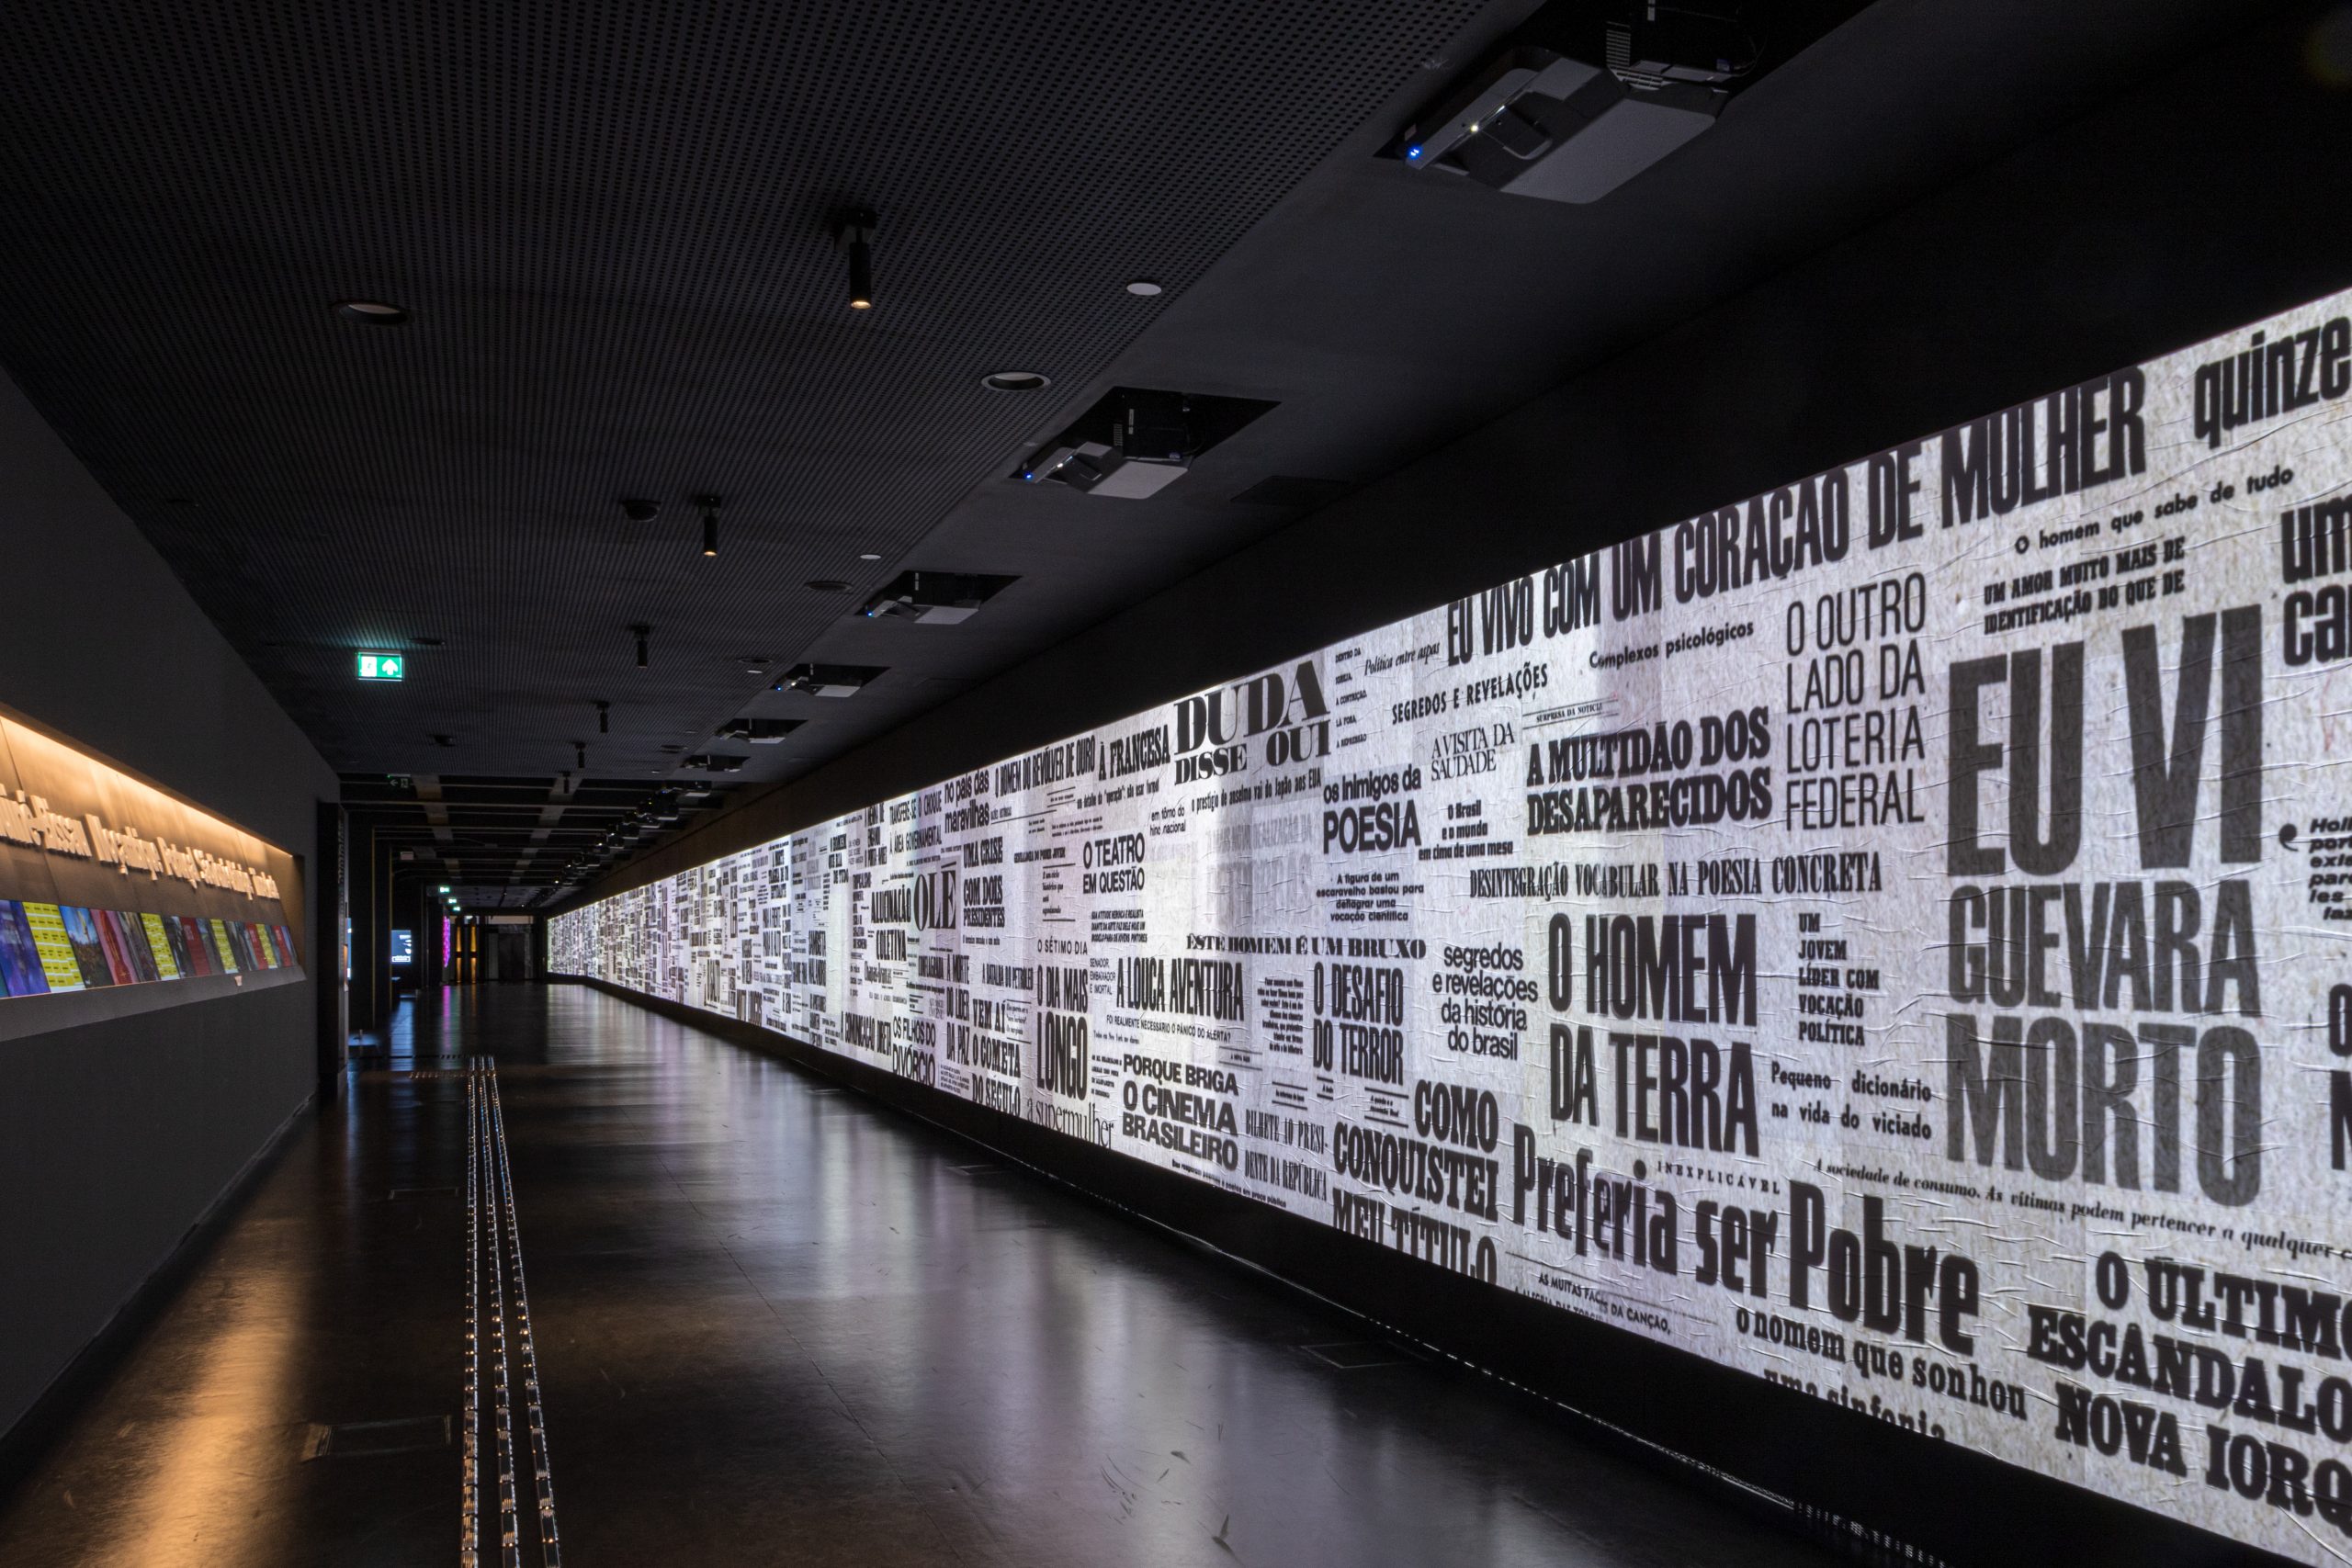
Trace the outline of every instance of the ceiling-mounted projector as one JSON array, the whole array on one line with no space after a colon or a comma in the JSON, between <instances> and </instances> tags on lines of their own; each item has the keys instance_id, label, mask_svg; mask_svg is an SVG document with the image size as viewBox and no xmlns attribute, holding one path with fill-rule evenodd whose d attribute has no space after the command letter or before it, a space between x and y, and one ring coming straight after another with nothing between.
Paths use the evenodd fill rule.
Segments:
<instances>
[{"instance_id":1,"label":"ceiling-mounted projector","mask_svg":"<svg viewBox=\"0 0 2352 1568\"><path fill-rule=\"evenodd\" d=\"M1117 386L1022 464L1012 477L1027 485L1058 485L1093 496L1139 500L1148 498L1184 476L1194 460L1275 405L1261 400Z\"/></svg>"},{"instance_id":2,"label":"ceiling-mounted projector","mask_svg":"<svg viewBox=\"0 0 2352 1568\"><path fill-rule=\"evenodd\" d=\"M794 667L771 688L776 692L796 691L817 696L834 698L846 698L854 695L886 671L881 667L804 663Z\"/></svg>"},{"instance_id":3,"label":"ceiling-mounted projector","mask_svg":"<svg viewBox=\"0 0 2352 1568\"><path fill-rule=\"evenodd\" d=\"M1016 578L1008 575L913 571L903 572L867 601L858 614L868 619L894 617L929 625L956 625L967 619Z\"/></svg>"},{"instance_id":4,"label":"ceiling-mounted projector","mask_svg":"<svg viewBox=\"0 0 2352 1568\"><path fill-rule=\"evenodd\" d=\"M1392 151L1408 167L1461 175L1509 194L1574 203L1596 201L1710 128L1736 91L1754 76L1764 56L1740 6L1726 4L1678 6L1657 0L1557 0L1517 30L1505 51L1459 82L1408 126ZM1787 17L1804 42L1860 6L1832 2Z\"/></svg>"},{"instance_id":5,"label":"ceiling-mounted projector","mask_svg":"<svg viewBox=\"0 0 2352 1568\"><path fill-rule=\"evenodd\" d=\"M1074 426L1023 465L1020 477L1026 483L1058 483L1085 493L1122 499L1146 499L1182 477L1204 445L1194 430L1192 399L1180 393L1119 389L1091 413L1091 427Z\"/></svg>"},{"instance_id":6,"label":"ceiling-mounted projector","mask_svg":"<svg viewBox=\"0 0 2352 1568\"><path fill-rule=\"evenodd\" d=\"M714 739L741 741L752 744L779 744L806 720L739 716L718 728L714 733Z\"/></svg>"}]
</instances>

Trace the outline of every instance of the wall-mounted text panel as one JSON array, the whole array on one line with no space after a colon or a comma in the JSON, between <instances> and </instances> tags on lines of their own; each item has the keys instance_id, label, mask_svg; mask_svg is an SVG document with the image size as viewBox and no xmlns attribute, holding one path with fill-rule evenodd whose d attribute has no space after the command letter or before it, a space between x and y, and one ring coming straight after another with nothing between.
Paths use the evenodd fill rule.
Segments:
<instances>
[{"instance_id":1,"label":"wall-mounted text panel","mask_svg":"<svg viewBox=\"0 0 2352 1568\"><path fill-rule=\"evenodd\" d=\"M289 887L299 887L292 856L20 721L0 715L0 992L11 998L300 968L285 900Z\"/></svg>"}]
</instances>

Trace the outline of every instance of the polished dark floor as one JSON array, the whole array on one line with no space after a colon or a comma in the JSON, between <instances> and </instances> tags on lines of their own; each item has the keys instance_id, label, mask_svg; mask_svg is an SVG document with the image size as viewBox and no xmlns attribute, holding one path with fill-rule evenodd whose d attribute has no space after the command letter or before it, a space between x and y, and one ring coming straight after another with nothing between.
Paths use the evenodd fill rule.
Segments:
<instances>
[{"instance_id":1,"label":"polished dark floor","mask_svg":"<svg viewBox=\"0 0 2352 1568\"><path fill-rule=\"evenodd\" d=\"M1367 1340L1361 1325L793 1069L622 1001L575 987L491 987L427 994L395 1032L392 1069L360 1073L347 1100L305 1127L185 1289L0 1514L0 1563L180 1565L456 1563L461 1515L459 1451L443 1426L460 1412L467 1280L465 1080L453 1057L497 1059L567 1568L620 1564L1307 1565L1819 1563L1829 1559L1745 1514L1588 1443L1531 1402Z\"/></svg>"}]
</instances>

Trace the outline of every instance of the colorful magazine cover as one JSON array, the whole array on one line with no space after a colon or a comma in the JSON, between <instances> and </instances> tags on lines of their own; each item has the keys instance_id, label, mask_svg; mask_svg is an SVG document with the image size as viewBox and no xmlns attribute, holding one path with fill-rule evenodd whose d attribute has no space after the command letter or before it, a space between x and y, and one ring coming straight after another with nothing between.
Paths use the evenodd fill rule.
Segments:
<instances>
[{"instance_id":1,"label":"colorful magazine cover","mask_svg":"<svg viewBox=\"0 0 2352 1568\"><path fill-rule=\"evenodd\" d=\"M40 956L44 975L51 991L75 991L85 987L85 977L64 921L62 908L55 904L27 901L20 907Z\"/></svg>"},{"instance_id":2,"label":"colorful magazine cover","mask_svg":"<svg viewBox=\"0 0 2352 1568\"><path fill-rule=\"evenodd\" d=\"M198 964L200 973L209 976L223 974L218 950L214 943L209 920L198 917L183 917L181 924L191 951L192 961Z\"/></svg>"},{"instance_id":3,"label":"colorful magazine cover","mask_svg":"<svg viewBox=\"0 0 2352 1568\"><path fill-rule=\"evenodd\" d=\"M175 933L177 948L182 957L183 972L192 976L209 976L215 973L217 968L201 922L193 917L168 917L170 930Z\"/></svg>"},{"instance_id":4,"label":"colorful magazine cover","mask_svg":"<svg viewBox=\"0 0 2352 1568\"><path fill-rule=\"evenodd\" d=\"M139 918L144 930L150 953L155 963L159 977L165 980L177 980L185 976L175 945L172 941L166 917L155 914L142 914Z\"/></svg>"},{"instance_id":5,"label":"colorful magazine cover","mask_svg":"<svg viewBox=\"0 0 2352 1568\"><path fill-rule=\"evenodd\" d=\"M149 949L141 918L136 911L100 911L102 927L115 937L120 953L130 972L130 983L153 982L162 978Z\"/></svg>"},{"instance_id":6,"label":"colorful magazine cover","mask_svg":"<svg viewBox=\"0 0 2352 1568\"><path fill-rule=\"evenodd\" d=\"M58 909L85 987L100 987L115 984L113 965L109 960L99 925L92 911L82 907L60 906Z\"/></svg>"},{"instance_id":7,"label":"colorful magazine cover","mask_svg":"<svg viewBox=\"0 0 2352 1568\"><path fill-rule=\"evenodd\" d=\"M142 983L158 981L163 977L150 947L141 915L136 910L115 911L126 956L135 973L134 978Z\"/></svg>"},{"instance_id":8,"label":"colorful magazine cover","mask_svg":"<svg viewBox=\"0 0 2352 1568\"><path fill-rule=\"evenodd\" d=\"M111 978L116 985L133 985L139 978L126 946L119 913L93 908L89 912Z\"/></svg>"},{"instance_id":9,"label":"colorful magazine cover","mask_svg":"<svg viewBox=\"0 0 2352 1568\"><path fill-rule=\"evenodd\" d=\"M248 949L254 953L258 968L273 969L278 966L274 948L262 927L254 922L242 922L240 927L245 937Z\"/></svg>"},{"instance_id":10,"label":"colorful magazine cover","mask_svg":"<svg viewBox=\"0 0 2352 1568\"><path fill-rule=\"evenodd\" d=\"M212 952L218 962L218 971L225 976L240 973L240 965L231 942L226 922L218 918L208 918L205 922Z\"/></svg>"},{"instance_id":11,"label":"colorful magazine cover","mask_svg":"<svg viewBox=\"0 0 2352 1568\"><path fill-rule=\"evenodd\" d=\"M192 951L185 918L166 915L161 918L164 934L181 978L191 977L202 972L196 967L196 959Z\"/></svg>"},{"instance_id":12,"label":"colorful magazine cover","mask_svg":"<svg viewBox=\"0 0 2352 1568\"><path fill-rule=\"evenodd\" d=\"M14 900L0 900L0 980L4 980L8 997L45 994L50 989L40 953L19 902Z\"/></svg>"},{"instance_id":13,"label":"colorful magazine cover","mask_svg":"<svg viewBox=\"0 0 2352 1568\"><path fill-rule=\"evenodd\" d=\"M278 941L287 964L290 966L299 965L299 955L288 927L281 923L272 928Z\"/></svg>"}]
</instances>

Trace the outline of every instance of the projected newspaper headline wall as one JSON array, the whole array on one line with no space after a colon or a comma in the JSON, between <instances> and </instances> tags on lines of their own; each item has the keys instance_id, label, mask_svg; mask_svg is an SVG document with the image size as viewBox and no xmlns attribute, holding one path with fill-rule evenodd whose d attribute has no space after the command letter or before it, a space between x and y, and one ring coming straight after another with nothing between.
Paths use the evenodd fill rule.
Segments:
<instances>
[{"instance_id":1,"label":"projected newspaper headline wall","mask_svg":"<svg viewBox=\"0 0 2352 1568\"><path fill-rule=\"evenodd\" d=\"M2343 296L1816 475L556 919L554 966L736 1017L1883 1420L2295 1557L2352 1549L2352 325ZM1563 538L1611 528L1562 507Z\"/></svg>"}]
</instances>

